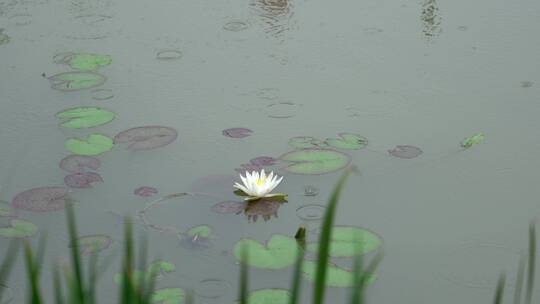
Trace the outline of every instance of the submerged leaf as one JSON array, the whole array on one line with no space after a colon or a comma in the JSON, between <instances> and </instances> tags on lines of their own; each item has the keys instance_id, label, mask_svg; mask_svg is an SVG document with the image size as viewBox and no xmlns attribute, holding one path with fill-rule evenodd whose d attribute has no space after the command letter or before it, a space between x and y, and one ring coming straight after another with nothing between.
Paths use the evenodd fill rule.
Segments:
<instances>
[{"instance_id":1,"label":"submerged leaf","mask_svg":"<svg viewBox=\"0 0 540 304\"><path fill-rule=\"evenodd\" d=\"M329 149L303 149L289 152L280 157L281 160L291 162L291 164L283 168L286 171L297 174L323 174L337 171L343 169L350 163L351 159L347 154Z\"/></svg>"},{"instance_id":2,"label":"submerged leaf","mask_svg":"<svg viewBox=\"0 0 540 304\"><path fill-rule=\"evenodd\" d=\"M24 238L33 236L37 233L38 227L34 224L28 221L21 219L12 219L10 222L10 226L0 228L0 236L8 238Z\"/></svg>"},{"instance_id":3,"label":"submerged leaf","mask_svg":"<svg viewBox=\"0 0 540 304\"><path fill-rule=\"evenodd\" d=\"M90 128L102 125L114 120L115 114L103 108L97 107L78 107L74 108L67 109L57 113L56 117L64 120L61 126L68 128Z\"/></svg>"},{"instance_id":4,"label":"submerged leaf","mask_svg":"<svg viewBox=\"0 0 540 304\"><path fill-rule=\"evenodd\" d=\"M71 68L81 70L94 70L101 66L106 66L111 64L112 60L111 56L107 55L94 54L88 53L72 53L67 62L67 63Z\"/></svg>"},{"instance_id":5,"label":"submerged leaf","mask_svg":"<svg viewBox=\"0 0 540 304\"><path fill-rule=\"evenodd\" d=\"M395 157L406 159L410 159L415 158L422 154L424 152L419 148L414 146L408 145L398 145L393 148L394 149L388 150L389 154Z\"/></svg>"},{"instance_id":6,"label":"submerged leaf","mask_svg":"<svg viewBox=\"0 0 540 304\"><path fill-rule=\"evenodd\" d=\"M342 268L332 263L329 263L327 268L326 285L332 287L341 287L339 288L351 287L353 284L354 276L353 272ZM312 282L315 281L316 267L316 262L308 260L303 262L302 271L305 278ZM369 275L368 282L372 282L375 278L373 274Z\"/></svg>"},{"instance_id":7,"label":"submerged leaf","mask_svg":"<svg viewBox=\"0 0 540 304\"><path fill-rule=\"evenodd\" d=\"M89 255L98 253L106 249L110 246L112 242L112 238L107 235L88 235L84 236L80 236L77 240L77 243L82 255ZM70 243L70 247L72 246Z\"/></svg>"},{"instance_id":8,"label":"submerged leaf","mask_svg":"<svg viewBox=\"0 0 540 304\"><path fill-rule=\"evenodd\" d=\"M191 228L187 230L186 235L190 237L194 237L209 238L211 235L213 231L212 227L211 227L207 225L200 225Z\"/></svg>"},{"instance_id":9,"label":"submerged leaf","mask_svg":"<svg viewBox=\"0 0 540 304\"><path fill-rule=\"evenodd\" d=\"M159 304L183 304L185 297L185 291L181 288L163 288L155 291L152 297L152 303Z\"/></svg>"},{"instance_id":10,"label":"submerged leaf","mask_svg":"<svg viewBox=\"0 0 540 304\"><path fill-rule=\"evenodd\" d=\"M330 138L325 141L327 144L337 149L350 149L355 150L363 148L367 146L368 142L366 138L356 134L350 133L338 133L339 138Z\"/></svg>"},{"instance_id":11,"label":"submerged leaf","mask_svg":"<svg viewBox=\"0 0 540 304\"><path fill-rule=\"evenodd\" d=\"M362 228L349 226L336 226L332 229L329 255L333 257L352 257L356 254L366 254L380 247L382 243L382 239L371 231ZM307 250L312 252L316 252L319 245L318 243L308 243Z\"/></svg>"},{"instance_id":12,"label":"submerged leaf","mask_svg":"<svg viewBox=\"0 0 540 304\"><path fill-rule=\"evenodd\" d=\"M283 289L260 289L250 293L247 299L247 304L289 304L290 298L290 291ZM238 300L235 304L239 304Z\"/></svg>"},{"instance_id":13,"label":"submerged leaf","mask_svg":"<svg viewBox=\"0 0 540 304\"><path fill-rule=\"evenodd\" d=\"M68 188L64 187L41 187L39 188L35 188L24 191L16 195L13 199L11 204L14 208L28 211L41 212L52 211L64 209L71 200L68 195Z\"/></svg>"},{"instance_id":14,"label":"submerged leaf","mask_svg":"<svg viewBox=\"0 0 540 304\"><path fill-rule=\"evenodd\" d=\"M85 172L81 173L75 173L65 176L64 181L67 186L73 188L92 188L91 184L95 182L103 182L103 180L101 176L97 173L91 172Z\"/></svg>"},{"instance_id":15,"label":"submerged leaf","mask_svg":"<svg viewBox=\"0 0 540 304\"><path fill-rule=\"evenodd\" d=\"M106 77L98 73L90 72L73 71L71 72L66 72L60 73L47 78L52 82L52 88L57 90L69 92L92 88L102 85L106 81Z\"/></svg>"},{"instance_id":16,"label":"submerged leaf","mask_svg":"<svg viewBox=\"0 0 540 304\"><path fill-rule=\"evenodd\" d=\"M100 134L90 134L86 139L74 138L69 138L65 141L65 145L66 149L75 154L80 155L92 156L101 154L112 149L113 145L113 140L107 136Z\"/></svg>"},{"instance_id":17,"label":"submerged leaf","mask_svg":"<svg viewBox=\"0 0 540 304\"><path fill-rule=\"evenodd\" d=\"M272 269L281 269L291 265L295 262L296 255L298 250L298 245L295 239L281 234L276 234L271 237L269 241L264 245L253 239L242 239L235 244L234 249L234 255L238 261L242 261L242 248L246 248L248 253L247 260L248 265L259 268Z\"/></svg>"},{"instance_id":18,"label":"submerged leaf","mask_svg":"<svg viewBox=\"0 0 540 304\"><path fill-rule=\"evenodd\" d=\"M222 131L222 134L227 137L236 138L242 138L250 136L253 132L252 130L245 128L229 128L231 129L226 129Z\"/></svg>"},{"instance_id":19,"label":"submerged leaf","mask_svg":"<svg viewBox=\"0 0 540 304\"><path fill-rule=\"evenodd\" d=\"M99 169L100 165L100 160L96 158L90 156L74 155L69 155L60 161L59 167L64 170L73 173L78 173L82 171L82 169L87 168L94 170Z\"/></svg>"},{"instance_id":20,"label":"submerged leaf","mask_svg":"<svg viewBox=\"0 0 540 304\"><path fill-rule=\"evenodd\" d=\"M324 148L328 147L327 143L314 137L308 136L297 136L299 137L294 137L289 140L288 144L292 147L297 149L316 148Z\"/></svg>"},{"instance_id":21,"label":"submerged leaf","mask_svg":"<svg viewBox=\"0 0 540 304\"><path fill-rule=\"evenodd\" d=\"M127 143L129 150L137 151L142 150L149 150L165 146L176 140L177 136L177 131L171 128L162 126L145 126L133 128L119 133L114 137L114 144L123 143Z\"/></svg>"},{"instance_id":22,"label":"submerged leaf","mask_svg":"<svg viewBox=\"0 0 540 304\"><path fill-rule=\"evenodd\" d=\"M485 137L486 136L482 133L477 133L473 135L464 139L461 144L462 147L465 148L469 148L474 145L479 143L482 142Z\"/></svg>"}]
</instances>

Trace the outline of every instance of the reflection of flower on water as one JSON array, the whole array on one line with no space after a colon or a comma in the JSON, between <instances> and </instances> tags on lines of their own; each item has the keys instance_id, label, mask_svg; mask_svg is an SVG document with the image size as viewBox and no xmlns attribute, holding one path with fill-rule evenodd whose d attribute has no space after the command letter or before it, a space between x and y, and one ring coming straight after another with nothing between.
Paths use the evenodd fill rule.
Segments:
<instances>
[{"instance_id":1,"label":"reflection of flower on water","mask_svg":"<svg viewBox=\"0 0 540 304\"><path fill-rule=\"evenodd\" d=\"M266 221L270 220L273 217L278 218L277 211L280 207L282 203L276 200L268 199L261 199L261 200L253 202L246 204L246 208L244 209L244 213L247 217L249 222L250 221L256 222L259 216L260 216Z\"/></svg>"}]
</instances>

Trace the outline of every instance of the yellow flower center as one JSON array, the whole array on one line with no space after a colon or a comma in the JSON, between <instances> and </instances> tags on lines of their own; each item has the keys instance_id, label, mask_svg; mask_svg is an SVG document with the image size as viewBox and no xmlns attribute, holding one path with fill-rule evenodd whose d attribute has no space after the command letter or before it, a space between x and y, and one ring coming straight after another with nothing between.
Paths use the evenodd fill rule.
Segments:
<instances>
[{"instance_id":1,"label":"yellow flower center","mask_svg":"<svg viewBox=\"0 0 540 304\"><path fill-rule=\"evenodd\" d=\"M266 178L258 178L256 181L256 185L259 186L265 182Z\"/></svg>"}]
</instances>

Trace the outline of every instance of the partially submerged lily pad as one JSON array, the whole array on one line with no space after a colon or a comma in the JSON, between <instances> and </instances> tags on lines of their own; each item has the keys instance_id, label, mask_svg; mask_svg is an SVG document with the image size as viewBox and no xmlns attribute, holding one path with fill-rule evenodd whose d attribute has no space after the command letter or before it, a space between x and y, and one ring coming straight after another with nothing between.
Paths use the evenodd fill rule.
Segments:
<instances>
[{"instance_id":1,"label":"partially submerged lily pad","mask_svg":"<svg viewBox=\"0 0 540 304\"><path fill-rule=\"evenodd\" d=\"M10 219L10 226L0 228L0 236L8 238L23 238L30 237L36 234L39 228L34 224L28 221L21 219Z\"/></svg>"},{"instance_id":2,"label":"partially submerged lily pad","mask_svg":"<svg viewBox=\"0 0 540 304\"><path fill-rule=\"evenodd\" d=\"M337 171L343 169L349 164L351 160L350 156L341 152L329 149L306 149L291 151L281 156L280 159L292 163L284 168L283 169L291 173L300 174L323 174Z\"/></svg>"},{"instance_id":3,"label":"partially submerged lily pad","mask_svg":"<svg viewBox=\"0 0 540 304\"><path fill-rule=\"evenodd\" d=\"M185 234L189 237L209 238L211 235L213 231L212 227L211 227L207 225L197 225L199 226L195 226L188 229Z\"/></svg>"},{"instance_id":4,"label":"partially submerged lily pad","mask_svg":"<svg viewBox=\"0 0 540 304\"><path fill-rule=\"evenodd\" d=\"M354 275L352 271L342 268L330 262L328 265L326 277L326 285L330 287L335 287L342 288L351 287L353 284ZM315 281L316 271L316 262L308 260L304 260L302 267L302 272L305 278L313 283ZM375 278L373 274L368 278L368 282L373 282Z\"/></svg>"},{"instance_id":5,"label":"partially submerged lily pad","mask_svg":"<svg viewBox=\"0 0 540 304\"><path fill-rule=\"evenodd\" d=\"M0 201L0 217L10 217L8 218L16 217L16 211L13 209L11 207L8 202L4 201Z\"/></svg>"},{"instance_id":6,"label":"partially submerged lily pad","mask_svg":"<svg viewBox=\"0 0 540 304\"><path fill-rule=\"evenodd\" d=\"M158 194L158 190L156 188L148 186L142 186L140 187L139 187L134 190L134 194L140 196L145 197L149 197Z\"/></svg>"},{"instance_id":7,"label":"partially submerged lily pad","mask_svg":"<svg viewBox=\"0 0 540 304\"><path fill-rule=\"evenodd\" d=\"M269 241L264 245L255 240L247 238L237 242L234 247L234 255L238 261L242 261L242 251L245 246L248 254L248 264L254 267L268 269L281 269L293 264L297 255L298 247L296 240L285 235L276 234L271 237Z\"/></svg>"},{"instance_id":8,"label":"partially submerged lily pad","mask_svg":"<svg viewBox=\"0 0 540 304\"><path fill-rule=\"evenodd\" d=\"M389 154L395 157L406 159L410 159L415 158L422 154L424 152L419 148L414 146L408 145L398 145L393 148L394 149L388 150Z\"/></svg>"},{"instance_id":9,"label":"partially submerged lily pad","mask_svg":"<svg viewBox=\"0 0 540 304\"><path fill-rule=\"evenodd\" d=\"M176 269L176 265L172 263L166 261L160 260L154 260L147 269L147 272L151 274L155 274L159 276L172 272Z\"/></svg>"},{"instance_id":10,"label":"partially submerged lily pad","mask_svg":"<svg viewBox=\"0 0 540 304\"><path fill-rule=\"evenodd\" d=\"M350 133L338 133L339 138L331 138L324 140L327 144L337 149L350 149L355 150L363 148L367 146L368 140L364 137L356 134Z\"/></svg>"},{"instance_id":11,"label":"partially submerged lily pad","mask_svg":"<svg viewBox=\"0 0 540 304\"><path fill-rule=\"evenodd\" d=\"M185 291L181 288L175 288L169 287L171 288L165 288L159 289L155 291L152 297L152 303L159 304L183 304L185 297Z\"/></svg>"},{"instance_id":12,"label":"partially submerged lily pad","mask_svg":"<svg viewBox=\"0 0 540 304\"><path fill-rule=\"evenodd\" d=\"M80 155L92 156L101 154L110 150L113 148L113 140L109 137L105 135L101 134L90 134L86 139L76 138L68 138L65 142L65 148L71 152L75 154Z\"/></svg>"},{"instance_id":13,"label":"partially submerged lily pad","mask_svg":"<svg viewBox=\"0 0 540 304\"><path fill-rule=\"evenodd\" d=\"M97 173L93 172L83 172L81 173L75 173L65 176L64 181L66 185L67 186L71 188L92 188L91 184L95 182L103 182L103 180L101 176Z\"/></svg>"},{"instance_id":14,"label":"partially submerged lily pad","mask_svg":"<svg viewBox=\"0 0 540 304\"><path fill-rule=\"evenodd\" d=\"M89 156L77 155L69 155L60 161L59 167L64 170L73 173L79 173L85 168L96 170L100 167L100 160L94 157Z\"/></svg>"},{"instance_id":15,"label":"partially submerged lily pad","mask_svg":"<svg viewBox=\"0 0 540 304\"><path fill-rule=\"evenodd\" d=\"M67 59L66 57L66 62L71 68L79 70L94 70L100 67L106 66L112 64L112 59L110 55L106 55L86 53L72 53Z\"/></svg>"},{"instance_id":16,"label":"partially submerged lily pad","mask_svg":"<svg viewBox=\"0 0 540 304\"><path fill-rule=\"evenodd\" d=\"M484 140L485 136L483 133L477 133L473 135L464 139L461 144L462 147L464 148L468 148L472 147L472 146L480 143Z\"/></svg>"},{"instance_id":17,"label":"partially submerged lily pad","mask_svg":"<svg viewBox=\"0 0 540 304\"><path fill-rule=\"evenodd\" d=\"M250 160L250 163L256 166L270 166L274 165L277 160L275 158L267 156L260 156Z\"/></svg>"},{"instance_id":18,"label":"partially submerged lily pad","mask_svg":"<svg viewBox=\"0 0 540 304\"><path fill-rule=\"evenodd\" d=\"M329 255L333 257L352 257L356 254L366 254L380 247L382 243L382 239L374 233L368 230L359 227L345 226L335 226L332 230ZM313 252L317 251L319 244L317 243L309 243L307 246L307 250Z\"/></svg>"},{"instance_id":19,"label":"partially submerged lily pad","mask_svg":"<svg viewBox=\"0 0 540 304\"><path fill-rule=\"evenodd\" d=\"M35 188L24 191L16 195L13 199L11 204L14 208L28 211L41 212L53 211L57 210L64 209L71 200L68 194L68 188L64 187L41 187L39 188Z\"/></svg>"},{"instance_id":20,"label":"partially submerged lily pad","mask_svg":"<svg viewBox=\"0 0 540 304\"><path fill-rule=\"evenodd\" d=\"M61 125L67 128L90 128L102 125L107 123L113 120L116 115L110 111L103 108L97 107L78 107L74 108L67 109L57 113L56 117L65 121Z\"/></svg>"},{"instance_id":21,"label":"partially submerged lily pad","mask_svg":"<svg viewBox=\"0 0 540 304\"><path fill-rule=\"evenodd\" d=\"M52 88L57 90L69 92L92 88L102 85L106 81L106 77L100 74L93 72L72 71L70 72L65 72L53 75L47 78L52 82Z\"/></svg>"},{"instance_id":22,"label":"partially submerged lily pad","mask_svg":"<svg viewBox=\"0 0 540 304\"><path fill-rule=\"evenodd\" d=\"M78 243L79 249L82 255L87 255L96 254L106 249L110 246L112 242L112 238L107 235L87 235L85 236L80 236L78 239ZM72 246L70 243L70 247Z\"/></svg>"},{"instance_id":23,"label":"partially submerged lily pad","mask_svg":"<svg viewBox=\"0 0 540 304\"><path fill-rule=\"evenodd\" d=\"M321 140L314 137L308 136L300 136L296 137L290 138L288 144L292 147L297 149L316 148L327 148L328 144L325 142Z\"/></svg>"},{"instance_id":24,"label":"partially submerged lily pad","mask_svg":"<svg viewBox=\"0 0 540 304\"><path fill-rule=\"evenodd\" d=\"M236 138L242 138L250 136L253 132L252 130L245 128L229 128L231 129L226 129L222 131L222 134L227 137Z\"/></svg>"},{"instance_id":25,"label":"partially submerged lily pad","mask_svg":"<svg viewBox=\"0 0 540 304\"><path fill-rule=\"evenodd\" d=\"M169 144L176 140L177 136L177 130L163 126L145 126L133 128L119 133L114 137L114 144L123 143L128 144L128 149L134 151L155 149Z\"/></svg>"},{"instance_id":26,"label":"partially submerged lily pad","mask_svg":"<svg viewBox=\"0 0 540 304\"><path fill-rule=\"evenodd\" d=\"M252 292L248 295L247 304L286 304L290 303L290 291L283 289L261 289ZM235 304L239 304L238 300Z\"/></svg>"}]
</instances>

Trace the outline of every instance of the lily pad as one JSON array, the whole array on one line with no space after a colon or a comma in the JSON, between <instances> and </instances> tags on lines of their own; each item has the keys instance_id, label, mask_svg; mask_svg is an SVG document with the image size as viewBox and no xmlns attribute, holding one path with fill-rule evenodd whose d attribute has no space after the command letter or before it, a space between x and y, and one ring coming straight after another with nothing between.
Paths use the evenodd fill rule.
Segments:
<instances>
[{"instance_id":1,"label":"lily pad","mask_svg":"<svg viewBox=\"0 0 540 304\"><path fill-rule=\"evenodd\" d=\"M238 261L242 261L242 251L245 245L248 255L248 259L247 263L251 266L259 268L270 269L281 269L293 264L297 254L298 246L295 239L281 234L276 234L271 237L269 241L264 245L253 239L242 239L235 244L234 249L234 255Z\"/></svg>"},{"instance_id":2,"label":"lily pad","mask_svg":"<svg viewBox=\"0 0 540 304\"><path fill-rule=\"evenodd\" d=\"M349 164L351 160L350 156L341 152L329 149L304 149L288 152L280 157L281 160L290 162L292 163L284 168L287 172L298 174L323 174L337 171L343 169Z\"/></svg>"},{"instance_id":3,"label":"lily pad","mask_svg":"<svg viewBox=\"0 0 540 304\"><path fill-rule=\"evenodd\" d=\"M110 55L106 55L86 53L72 53L67 59L66 57L66 62L71 68L79 70L94 70L100 67L109 65L112 63L112 59Z\"/></svg>"},{"instance_id":4,"label":"lily pad","mask_svg":"<svg viewBox=\"0 0 540 304\"><path fill-rule=\"evenodd\" d=\"M290 291L283 289L261 289L252 292L248 295L247 304L288 304L290 301ZM238 300L235 304L239 304Z\"/></svg>"},{"instance_id":5,"label":"lily pad","mask_svg":"<svg viewBox=\"0 0 540 304\"><path fill-rule=\"evenodd\" d=\"M8 238L24 238L33 236L37 233L38 229L36 225L28 221L21 219L12 219L10 222L10 226L0 228L0 236Z\"/></svg>"},{"instance_id":6,"label":"lily pad","mask_svg":"<svg viewBox=\"0 0 540 304\"><path fill-rule=\"evenodd\" d=\"M7 217L11 218L12 217L16 217L16 211L13 209L11 207L8 202L4 201L0 201L0 217Z\"/></svg>"},{"instance_id":7,"label":"lily pad","mask_svg":"<svg viewBox=\"0 0 540 304\"><path fill-rule=\"evenodd\" d=\"M222 134L227 137L236 138L242 138L250 136L253 132L252 130L245 128L229 128L231 129L226 129L222 131Z\"/></svg>"},{"instance_id":8,"label":"lily pad","mask_svg":"<svg viewBox=\"0 0 540 304\"><path fill-rule=\"evenodd\" d=\"M325 141L327 144L337 149L341 149L356 150L366 147L368 142L366 138L356 134L350 133L340 133L338 138L330 138Z\"/></svg>"},{"instance_id":9,"label":"lily pad","mask_svg":"<svg viewBox=\"0 0 540 304\"><path fill-rule=\"evenodd\" d=\"M260 156L250 160L250 163L256 166L271 166L275 164L276 160L275 158L267 156Z\"/></svg>"},{"instance_id":10,"label":"lily pad","mask_svg":"<svg viewBox=\"0 0 540 304\"><path fill-rule=\"evenodd\" d=\"M73 173L78 173L82 171L82 169L87 168L94 170L97 170L100 166L100 160L96 158L90 156L74 155L69 155L60 161L59 167L64 170Z\"/></svg>"},{"instance_id":11,"label":"lily pad","mask_svg":"<svg viewBox=\"0 0 540 304\"><path fill-rule=\"evenodd\" d=\"M64 181L67 186L71 188L92 188L91 183L98 182L103 182L103 180L101 176L97 173L91 172L85 172L81 173L75 173L65 176Z\"/></svg>"},{"instance_id":12,"label":"lily pad","mask_svg":"<svg viewBox=\"0 0 540 304\"><path fill-rule=\"evenodd\" d=\"M300 136L296 137L290 138L288 144L292 147L297 149L314 148L324 148L329 147L327 143L321 140L314 137L306 136Z\"/></svg>"},{"instance_id":13,"label":"lily pad","mask_svg":"<svg viewBox=\"0 0 540 304\"><path fill-rule=\"evenodd\" d=\"M152 297L152 303L159 304L183 304L185 297L185 291L181 288L163 288L155 291Z\"/></svg>"},{"instance_id":14,"label":"lily pad","mask_svg":"<svg viewBox=\"0 0 540 304\"><path fill-rule=\"evenodd\" d=\"M211 210L217 213L224 214L228 214L233 213L238 214L242 212L246 207L246 202L238 201L224 201L219 203L218 203L211 207Z\"/></svg>"},{"instance_id":15,"label":"lily pad","mask_svg":"<svg viewBox=\"0 0 540 304\"><path fill-rule=\"evenodd\" d=\"M176 140L177 136L177 131L171 128L162 126L144 126L134 128L118 133L114 138L114 143L127 143L129 150L137 151L142 150L149 150L165 146Z\"/></svg>"},{"instance_id":16,"label":"lily pad","mask_svg":"<svg viewBox=\"0 0 540 304\"><path fill-rule=\"evenodd\" d=\"M113 141L110 137L100 134L90 134L86 139L74 138L69 138L65 141L65 145L66 149L75 154L80 155L84 155L89 156L98 155L108 151L112 149L113 145Z\"/></svg>"},{"instance_id":17,"label":"lily pad","mask_svg":"<svg viewBox=\"0 0 540 304\"><path fill-rule=\"evenodd\" d=\"M115 114L103 108L97 107L78 107L74 108L67 109L57 113L56 117L65 121L61 125L67 128L90 128L102 125L114 120Z\"/></svg>"},{"instance_id":18,"label":"lily pad","mask_svg":"<svg viewBox=\"0 0 540 304\"><path fill-rule=\"evenodd\" d=\"M478 144L484 140L485 136L483 133L478 133L466 138L462 141L461 146L464 148L469 148L473 146L474 145Z\"/></svg>"},{"instance_id":19,"label":"lily pad","mask_svg":"<svg viewBox=\"0 0 540 304\"><path fill-rule=\"evenodd\" d=\"M71 200L68 195L68 188L64 187L42 187L38 188L35 188L24 191L16 195L13 199L11 204L14 208L28 211L41 212L53 211L57 210L64 209Z\"/></svg>"},{"instance_id":20,"label":"lily pad","mask_svg":"<svg viewBox=\"0 0 540 304\"><path fill-rule=\"evenodd\" d=\"M57 90L69 92L92 88L102 85L106 81L106 77L100 74L93 72L72 71L70 72L65 72L53 75L47 78L52 82L52 88Z\"/></svg>"},{"instance_id":21,"label":"lily pad","mask_svg":"<svg viewBox=\"0 0 540 304\"><path fill-rule=\"evenodd\" d=\"M82 236L78 238L78 245L82 255L87 255L96 254L106 249L110 246L112 242L112 238L107 235L85 235L87 236Z\"/></svg>"},{"instance_id":22,"label":"lily pad","mask_svg":"<svg viewBox=\"0 0 540 304\"><path fill-rule=\"evenodd\" d=\"M342 288L351 287L354 281L354 277L353 272L342 268L330 262L328 265L326 277L326 285L330 287L335 287ZM303 262L302 268L302 272L305 278L313 283L315 281L316 271L316 262L308 260ZM371 274L368 280L369 283L374 282L375 276Z\"/></svg>"},{"instance_id":23,"label":"lily pad","mask_svg":"<svg viewBox=\"0 0 540 304\"><path fill-rule=\"evenodd\" d=\"M200 225L191 228L186 231L186 235L190 237L192 237L209 238L211 235L213 231L212 227L211 227L207 225Z\"/></svg>"},{"instance_id":24,"label":"lily pad","mask_svg":"<svg viewBox=\"0 0 540 304\"><path fill-rule=\"evenodd\" d=\"M382 243L382 239L371 231L362 228L349 226L335 226L332 230L329 255L335 257L352 257L356 254L366 254L380 247ZM318 248L319 243L311 243L307 245L307 251L316 252Z\"/></svg>"},{"instance_id":25,"label":"lily pad","mask_svg":"<svg viewBox=\"0 0 540 304\"><path fill-rule=\"evenodd\" d=\"M158 190L156 188L147 186L142 186L140 187L139 187L134 190L134 194L140 196L145 197L149 197L158 194Z\"/></svg>"},{"instance_id":26,"label":"lily pad","mask_svg":"<svg viewBox=\"0 0 540 304\"><path fill-rule=\"evenodd\" d=\"M154 273L158 275L165 273L173 272L176 268L176 265L172 263L161 260L156 260L151 263L147 270L148 273Z\"/></svg>"},{"instance_id":27,"label":"lily pad","mask_svg":"<svg viewBox=\"0 0 540 304\"><path fill-rule=\"evenodd\" d=\"M397 145L397 146L390 150L388 150L388 153L393 156L400 158L406 159L410 159L415 158L422 154L424 152L419 148L414 146L408 145Z\"/></svg>"}]
</instances>

